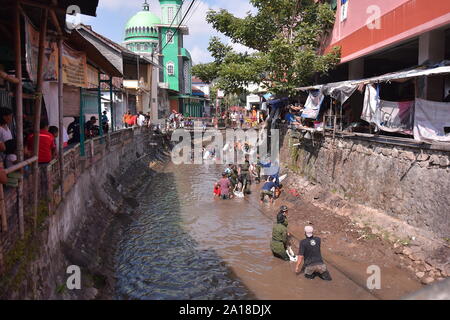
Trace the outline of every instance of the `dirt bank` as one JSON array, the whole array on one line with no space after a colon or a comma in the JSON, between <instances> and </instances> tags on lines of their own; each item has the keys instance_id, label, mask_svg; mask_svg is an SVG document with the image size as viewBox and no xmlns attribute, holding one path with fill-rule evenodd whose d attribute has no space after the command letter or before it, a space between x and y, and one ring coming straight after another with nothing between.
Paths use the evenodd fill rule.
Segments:
<instances>
[{"instance_id":1,"label":"dirt bank","mask_svg":"<svg viewBox=\"0 0 450 320\"><path fill-rule=\"evenodd\" d=\"M372 209L352 204L348 201L337 196L308 181L291 171L285 169L289 174L288 179L284 181L285 188L281 198L277 200L276 205L287 204L291 208L290 215L290 227L298 238L303 238L303 229L306 224L312 223L325 242L324 254L325 258L361 285L365 285L368 275L366 271L369 265L378 265L382 271L382 289L374 292L379 298L388 299L400 297L412 289L419 289L421 285L443 280L449 276L449 261L450 251L446 244L427 237L421 232Z\"/></svg>"}]
</instances>

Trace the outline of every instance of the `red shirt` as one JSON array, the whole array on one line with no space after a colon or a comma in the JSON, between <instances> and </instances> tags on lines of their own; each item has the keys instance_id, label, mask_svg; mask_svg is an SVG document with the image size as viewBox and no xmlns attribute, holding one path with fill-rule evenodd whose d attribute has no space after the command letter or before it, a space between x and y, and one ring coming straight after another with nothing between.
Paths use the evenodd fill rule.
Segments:
<instances>
[{"instance_id":1,"label":"red shirt","mask_svg":"<svg viewBox=\"0 0 450 320\"><path fill-rule=\"evenodd\" d=\"M52 154L52 150L56 148L55 139L53 135L46 130L41 130L39 137L39 146L38 163L47 163L51 162L53 158ZM27 140L27 146L29 150L34 151L34 134L30 134Z\"/></svg>"}]
</instances>

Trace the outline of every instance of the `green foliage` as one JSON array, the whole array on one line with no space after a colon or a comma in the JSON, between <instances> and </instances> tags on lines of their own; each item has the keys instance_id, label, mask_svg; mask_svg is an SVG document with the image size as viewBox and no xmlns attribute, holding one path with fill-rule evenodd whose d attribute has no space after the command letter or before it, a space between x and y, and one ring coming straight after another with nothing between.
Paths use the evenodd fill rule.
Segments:
<instances>
[{"instance_id":1,"label":"green foliage","mask_svg":"<svg viewBox=\"0 0 450 320\"><path fill-rule=\"evenodd\" d=\"M192 68L192 74L197 77L199 78L206 83L211 83L217 78L218 70L218 66L214 63L205 63L207 64L202 64L194 65Z\"/></svg>"},{"instance_id":2,"label":"green foliage","mask_svg":"<svg viewBox=\"0 0 450 320\"><path fill-rule=\"evenodd\" d=\"M208 64L196 65L193 70L193 74L207 82L217 81L218 86L226 92L240 94L249 83L261 83L275 93L294 93L296 87L311 84L315 73L326 73L339 62L340 54L339 47L326 54L320 54L320 47L334 23L335 13L328 3L316 3L312 0L250 0L251 4L258 10L256 14L247 13L246 18L238 18L223 9L218 11L210 10L207 15L207 21L217 30L230 38L232 42L241 44L257 51L252 54L244 54L233 52L231 47L220 42L217 37L213 37L208 48L215 61Z\"/></svg>"},{"instance_id":3,"label":"green foliage","mask_svg":"<svg viewBox=\"0 0 450 320\"><path fill-rule=\"evenodd\" d=\"M0 296L8 290L18 290L24 281L27 279L30 266L38 256L41 244L39 236L33 232L33 222L30 218L31 212L24 214L28 220L25 225L25 230L24 239L18 239L11 250L5 255L5 267L4 274L0 279ZM46 201L41 201L38 206L37 219L37 231L39 232L44 230L46 220L49 215L48 207Z\"/></svg>"}]
</instances>

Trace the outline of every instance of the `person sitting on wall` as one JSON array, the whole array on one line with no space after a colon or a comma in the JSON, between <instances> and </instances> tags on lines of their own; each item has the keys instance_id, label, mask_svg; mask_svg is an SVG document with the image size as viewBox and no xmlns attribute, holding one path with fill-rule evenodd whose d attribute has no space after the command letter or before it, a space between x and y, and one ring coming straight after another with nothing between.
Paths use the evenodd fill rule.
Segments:
<instances>
[{"instance_id":1,"label":"person sitting on wall","mask_svg":"<svg viewBox=\"0 0 450 320\"><path fill-rule=\"evenodd\" d=\"M86 122L85 127L85 134L87 139L92 138L98 135L98 126L94 125L97 123L97 118L94 116L92 116L89 121Z\"/></svg>"},{"instance_id":2,"label":"person sitting on wall","mask_svg":"<svg viewBox=\"0 0 450 320\"><path fill-rule=\"evenodd\" d=\"M68 135L72 134L72 138L68 141L69 146L71 144L79 143L80 141L80 118L78 117L74 117L74 121L73 122L69 124L67 131Z\"/></svg>"}]
</instances>

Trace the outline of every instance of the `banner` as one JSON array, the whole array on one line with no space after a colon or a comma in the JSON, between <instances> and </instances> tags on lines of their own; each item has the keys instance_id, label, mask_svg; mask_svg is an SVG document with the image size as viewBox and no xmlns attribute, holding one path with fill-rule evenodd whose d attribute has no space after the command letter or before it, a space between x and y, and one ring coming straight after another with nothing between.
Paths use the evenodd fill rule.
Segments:
<instances>
[{"instance_id":1,"label":"banner","mask_svg":"<svg viewBox=\"0 0 450 320\"><path fill-rule=\"evenodd\" d=\"M429 142L450 142L450 103L445 103L425 100L417 98L416 102L414 132L414 136L415 140L420 142L424 141Z\"/></svg>"},{"instance_id":2,"label":"banner","mask_svg":"<svg viewBox=\"0 0 450 320\"><path fill-rule=\"evenodd\" d=\"M73 87L65 85L64 84L63 91L63 102L64 108L63 113L64 117L79 117L80 115L80 88Z\"/></svg>"},{"instance_id":3,"label":"banner","mask_svg":"<svg viewBox=\"0 0 450 320\"><path fill-rule=\"evenodd\" d=\"M396 102L381 100L380 101L378 93L373 85L367 85L366 87L364 103L361 119L376 125L378 129L387 132L398 132L412 135L413 131L414 111L414 101Z\"/></svg>"},{"instance_id":4,"label":"banner","mask_svg":"<svg viewBox=\"0 0 450 320\"><path fill-rule=\"evenodd\" d=\"M63 83L73 86L87 88L87 70L86 53L78 51L72 49L65 44L63 46L62 60L63 68Z\"/></svg>"},{"instance_id":5,"label":"banner","mask_svg":"<svg viewBox=\"0 0 450 320\"><path fill-rule=\"evenodd\" d=\"M39 33L26 18L25 20L25 40L26 62L26 68L29 76L32 82L36 83L37 79L38 56L39 52ZM57 81L58 73L58 47L56 42L45 41L44 46L45 50L44 54L43 73L43 77L44 81Z\"/></svg>"}]
</instances>

